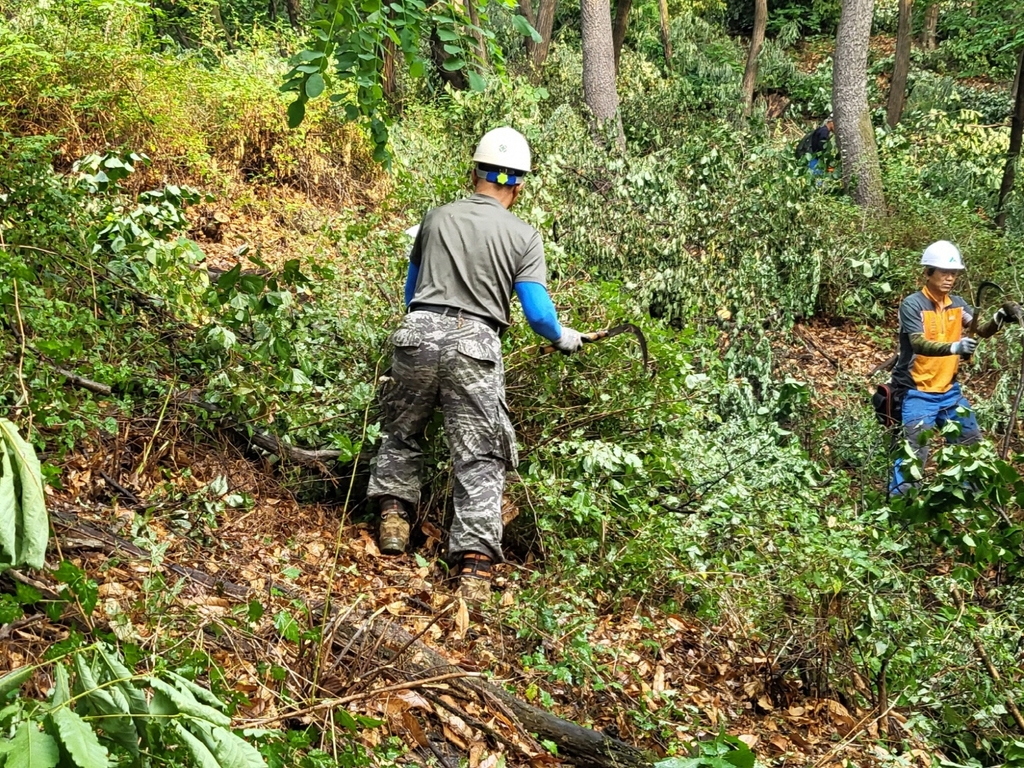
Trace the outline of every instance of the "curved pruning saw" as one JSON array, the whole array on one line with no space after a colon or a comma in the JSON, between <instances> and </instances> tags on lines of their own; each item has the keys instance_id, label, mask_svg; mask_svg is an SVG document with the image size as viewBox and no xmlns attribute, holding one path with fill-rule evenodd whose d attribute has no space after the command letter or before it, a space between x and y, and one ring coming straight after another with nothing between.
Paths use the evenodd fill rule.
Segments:
<instances>
[{"instance_id":1,"label":"curved pruning saw","mask_svg":"<svg viewBox=\"0 0 1024 768\"><path fill-rule=\"evenodd\" d=\"M646 337L638 326L632 323L621 323L610 328L580 335L583 343L587 344L610 338L625 333L629 333L635 336L640 346L644 369L649 368L650 362ZM542 356L554 353L558 349L553 345L544 345L536 348L538 354Z\"/></svg>"}]
</instances>

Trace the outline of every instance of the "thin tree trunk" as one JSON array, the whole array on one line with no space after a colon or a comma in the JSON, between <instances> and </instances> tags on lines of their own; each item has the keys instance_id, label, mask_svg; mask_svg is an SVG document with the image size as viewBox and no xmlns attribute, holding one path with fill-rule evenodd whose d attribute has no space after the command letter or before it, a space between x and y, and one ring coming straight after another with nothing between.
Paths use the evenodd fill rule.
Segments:
<instances>
[{"instance_id":1,"label":"thin tree trunk","mask_svg":"<svg viewBox=\"0 0 1024 768\"><path fill-rule=\"evenodd\" d=\"M749 117L752 111L753 100L758 70L758 58L764 42L767 20L767 0L755 0L754 17L754 27L745 67L741 89L743 101L742 114L744 118Z\"/></svg>"},{"instance_id":2,"label":"thin tree trunk","mask_svg":"<svg viewBox=\"0 0 1024 768\"><path fill-rule=\"evenodd\" d=\"M234 49L231 38L231 34L223 19L219 3L214 3L211 7L211 13L215 22L222 31L225 37L225 40L228 51L233 51Z\"/></svg>"},{"instance_id":3,"label":"thin tree trunk","mask_svg":"<svg viewBox=\"0 0 1024 768\"><path fill-rule=\"evenodd\" d=\"M672 51L669 30L669 18L667 0L659 0L659 7L660 29L662 44L667 67L671 68ZM616 73L618 70L618 58L616 58Z\"/></svg>"},{"instance_id":4,"label":"thin tree trunk","mask_svg":"<svg viewBox=\"0 0 1024 768\"><path fill-rule=\"evenodd\" d=\"M286 4L286 9L290 24L293 29L297 31L301 31L301 8L300 6L301 0L285 0Z\"/></svg>"},{"instance_id":5,"label":"thin tree trunk","mask_svg":"<svg viewBox=\"0 0 1024 768\"><path fill-rule=\"evenodd\" d=\"M602 138L611 137L620 150L626 148L616 87L616 78L610 7L608 0L581 0L581 33L583 53L583 88L585 102L595 118L597 131Z\"/></svg>"},{"instance_id":6,"label":"thin tree trunk","mask_svg":"<svg viewBox=\"0 0 1024 768\"><path fill-rule=\"evenodd\" d=\"M539 43L534 43L532 39L527 41L527 51L535 68L539 70L544 64L549 53L551 37L553 30L554 19L558 0L540 0L535 23L530 21L531 25L537 30L543 40ZM520 0L520 8L524 3L529 4L531 0Z\"/></svg>"},{"instance_id":7,"label":"thin tree trunk","mask_svg":"<svg viewBox=\"0 0 1024 768\"><path fill-rule=\"evenodd\" d=\"M897 39L894 68L891 82L887 108L887 122L890 127L895 127L901 119L906 99L906 87L910 61L912 15L912 0L899 0L899 7Z\"/></svg>"},{"instance_id":8,"label":"thin tree trunk","mask_svg":"<svg viewBox=\"0 0 1024 768\"><path fill-rule=\"evenodd\" d=\"M939 5L938 0L934 0L926 9L924 22L921 37L921 44L924 49L929 51L937 49L937 28L939 12Z\"/></svg>"},{"instance_id":9,"label":"thin tree trunk","mask_svg":"<svg viewBox=\"0 0 1024 768\"><path fill-rule=\"evenodd\" d=\"M627 30L628 24L628 20L632 4L632 0L617 0L616 5L616 13L613 25L613 45L616 75L618 73L622 47Z\"/></svg>"},{"instance_id":10,"label":"thin tree trunk","mask_svg":"<svg viewBox=\"0 0 1024 768\"><path fill-rule=\"evenodd\" d=\"M481 74L488 68L488 58L486 44L482 33L480 30L480 24L479 11L475 0L465 0L465 4L471 23L476 28L472 31L477 43L477 53L479 58L477 69Z\"/></svg>"},{"instance_id":11,"label":"thin tree trunk","mask_svg":"<svg viewBox=\"0 0 1024 768\"><path fill-rule=\"evenodd\" d=\"M882 216L886 213L881 181L881 173L874 133L867 102L867 69L868 47L873 14L874 0L842 0L834 58L833 87L834 120L843 171L844 184L852 197L869 215Z\"/></svg>"},{"instance_id":12,"label":"thin tree trunk","mask_svg":"<svg viewBox=\"0 0 1024 768\"><path fill-rule=\"evenodd\" d=\"M277 0L269 0L268 7L268 18L272 21L276 21L278 17L278 11Z\"/></svg>"},{"instance_id":13,"label":"thin tree trunk","mask_svg":"<svg viewBox=\"0 0 1024 768\"><path fill-rule=\"evenodd\" d=\"M1014 106L1010 137L1010 143L998 198L996 223L999 228L1006 228L1006 215L1005 204L1013 189L1017 164L1021 153L1022 143L1024 136L1024 87L1018 86ZM1017 76L1018 83L1024 76L1024 48L1022 48L1018 61Z\"/></svg>"}]
</instances>

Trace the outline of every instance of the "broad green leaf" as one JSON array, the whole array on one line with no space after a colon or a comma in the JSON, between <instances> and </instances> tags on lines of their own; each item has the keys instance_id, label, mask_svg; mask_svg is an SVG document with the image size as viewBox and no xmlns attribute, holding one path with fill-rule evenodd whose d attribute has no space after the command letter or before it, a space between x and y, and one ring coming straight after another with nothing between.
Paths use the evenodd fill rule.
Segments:
<instances>
[{"instance_id":1,"label":"broad green leaf","mask_svg":"<svg viewBox=\"0 0 1024 768\"><path fill-rule=\"evenodd\" d=\"M471 90L481 92L486 90L486 79L474 70L468 70L468 79Z\"/></svg>"},{"instance_id":2,"label":"broad green leaf","mask_svg":"<svg viewBox=\"0 0 1024 768\"><path fill-rule=\"evenodd\" d=\"M106 768L109 764L107 750L101 745L95 732L81 717L67 706L62 706L48 714L58 732L63 746L79 768Z\"/></svg>"},{"instance_id":3,"label":"broad green leaf","mask_svg":"<svg viewBox=\"0 0 1024 768\"><path fill-rule=\"evenodd\" d=\"M203 702L220 710L224 710L227 705L209 690L198 684L172 671L168 671L166 674L179 688L189 692L198 700Z\"/></svg>"},{"instance_id":4,"label":"broad green leaf","mask_svg":"<svg viewBox=\"0 0 1024 768\"><path fill-rule=\"evenodd\" d=\"M194 759L197 768L222 768L221 765L204 743L191 733L178 721L171 721L170 725L172 729L192 755Z\"/></svg>"},{"instance_id":5,"label":"broad green leaf","mask_svg":"<svg viewBox=\"0 0 1024 768\"><path fill-rule=\"evenodd\" d=\"M189 692L183 691L157 678L153 678L150 683L154 689L161 692L170 699L180 712L195 718L219 725L229 726L231 721L227 715L207 705L201 703Z\"/></svg>"},{"instance_id":6,"label":"broad green leaf","mask_svg":"<svg viewBox=\"0 0 1024 768\"><path fill-rule=\"evenodd\" d=\"M101 668L101 676L107 683L116 680L120 681L115 688L120 690L127 701L130 713L137 716L149 714L149 709L144 694L132 681L133 674L121 661L116 654L101 644L98 649Z\"/></svg>"},{"instance_id":7,"label":"broad green leaf","mask_svg":"<svg viewBox=\"0 0 1024 768\"><path fill-rule=\"evenodd\" d=\"M317 72L310 75L305 84L305 92L308 98L312 99L318 97L324 91L325 83L322 73Z\"/></svg>"},{"instance_id":8,"label":"broad green leaf","mask_svg":"<svg viewBox=\"0 0 1024 768\"><path fill-rule=\"evenodd\" d=\"M68 672L63 664L59 663L54 666L54 692L51 701L51 710L65 705L70 699L70 690Z\"/></svg>"},{"instance_id":9,"label":"broad green leaf","mask_svg":"<svg viewBox=\"0 0 1024 768\"><path fill-rule=\"evenodd\" d=\"M14 535L9 542L10 525L0 524L0 550L5 550L12 556L11 565L27 565L33 568L42 568L49 534L49 522L46 509L40 465L33 448L21 438L15 425L7 419L0 419L0 448L3 452L2 470L4 475L0 480L0 519L14 517ZM0 568L6 560L4 553L0 551Z\"/></svg>"},{"instance_id":10,"label":"broad green leaf","mask_svg":"<svg viewBox=\"0 0 1024 768\"><path fill-rule=\"evenodd\" d=\"M75 654L74 662L81 691L81 699L97 716L91 720L92 725L102 730L106 737L126 748L134 755L138 754L139 735L131 718L127 699L113 687L102 687L87 662L83 653Z\"/></svg>"},{"instance_id":11,"label":"broad green leaf","mask_svg":"<svg viewBox=\"0 0 1024 768\"><path fill-rule=\"evenodd\" d=\"M443 64L443 68L448 71L456 71L465 67L465 60L461 58L454 58L446 60Z\"/></svg>"},{"instance_id":12,"label":"broad green leaf","mask_svg":"<svg viewBox=\"0 0 1024 768\"><path fill-rule=\"evenodd\" d=\"M301 97L289 105L287 110L288 122L288 127L291 129L297 128L303 121L305 114L305 105L304 101Z\"/></svg>"},{"instance_id":13,"label":"broad green leaf","mask_svg":"<svg viewBox=\"0 0 1024 768\"><path fill-rule=\"evenodd\" d=\"M259 752L250 744L232 732L223 728L200 723L193 723L196 733L214 755L223 768L265 768L266 764Z\"/></svg>"},{"instance_id":14,"label":"broad green leaf","mask_svg":"<svg viewBox=\"0 0 1024 768\"><path fill-rule=\"evenodd\" d=\"M57 744L51 736L40 731L36 722L30 720L25 722L20 726L11 740L1 748L9 755L4 768L53 768L57 765L59 758L59 750Z\"/></svg>"},{"instance_id":15,"label":"broad green leaf","mask_svg":"<svg viewBox=\"0 0 1024 768\"><path fill-rule=\"evenodd\" d=\"M417 58L409 65L409 74L411 77L418 78L423 77L425 73L425 65L423 60Z\"/></svg>"},{"instance_id":16,"label":"broad green leaf","mask_svg":"<svg viewBox=\"0 0 1024 768\"><path fill-rule=\"evenodd\" d=\"M27 666L11 671L0 678L0 700L2 700L8 693L17 689L32 676L34 670L33 667Z\"/></svg>"},{"instance_id":17,"label":"broad green leaf","mask_svg":"<svg viewBox=\"0 0 1024 768\"><path fill-rule=\"evenodd\" d=\"M512 17L513 26L521 35L530 37L534 43L541 43L543 39L539 32L532 26L526 18L520 15L516 15Z\"/></svg>"}]
</instances>

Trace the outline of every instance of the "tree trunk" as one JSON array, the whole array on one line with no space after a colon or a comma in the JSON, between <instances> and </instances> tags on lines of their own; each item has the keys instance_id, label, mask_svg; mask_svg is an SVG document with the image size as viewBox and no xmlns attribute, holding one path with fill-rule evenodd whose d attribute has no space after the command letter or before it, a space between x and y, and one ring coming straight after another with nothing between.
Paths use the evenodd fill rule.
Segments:
<instances>
[{"instance_id":1,"label":"tree trunk","mask_svg":"<svg viewBox=\"0 0 1024 768\"><path fill-rule=\"evenodd\" d=\"M842 0L842 4L834 57L833 92L834 123L843 171L843 181L850 195L869 215L880 216L886 214L877 149L867 101L867 61L874 0Z\"/></svg>"},{"instance_id":2,"label":"tree trunk","mask_svg":"<svg viewBox=\"0 0 1024 768\"><path fill-rule=\"evenodd\" d=\"M488 60L486 44L480 26L479 11L475 0L465 0L465 4L471 23L475 29L473 31L473 35L477 43L477 51L478 59L476 68L482 75L488 66Z\"/></svg>"},{"instance_id":3,"label":"tree trunk","mask_svg":"<svg viewBox=\"0 0 1024 768\"><path fill-rule=\"evenodd\" d=\"M745 67L741 89L743 101L742 114L744 118L749 117L751 113L758 69L758 59L764 40L767 21L767 0L755 0L754 6L754 27Z\"/></svg>"},{"instance_id":4,"label":"tree trunk","mask_svg":"<svg viewBox=\"0 0 1024 768\"><path fill-rule=\"evenodd\" d=\"M1016 167L1021 153L1022 141L1024 134L1024 88L1018 85L1017 89L1011 126L1010 143L998 198L996 223L1001 229L1006 227L1006 215L1005 204L1013 189L1015 178ZM1022 48L1018 61L1017 76L1018 84L1024 77L1024 48Z\"/></svg>"},{"instance_id":5,"label":"tree trunk","mask_svg":"<svg viewBox=\"0 0 1024 768\"><path fill-rule=\"evenodd\" d=\"M921 35L921 44L924 49L930 51L937 49L937 27L939 12L939 5L938 0L934 0L926 9L924 23Z\"/></svg>"},{"instance_id":6,"label":"tree trunk","mask_svg":"<svg viewBox=\"0 0 1024 768\"><path fill-rule=\"evenodd\" d=\"M550 49L550 42L553 29L554 18L557 7L557 0L540 0L535 22L530 22L538 32L543 40L539 43L534 43L532 39L527 41L527 51L535 68L539 70L545 62ZM530 0L521 0L521 7L524 2L529 4Z\"/></svg>"},{"instance_id":7,"label":"tree trunk","mask_svg":"<svg viewBox=\"0 0 1024 768\"><path fill-rule=\"evenodd\" d=\"M632 0L617 0L616 5L616 13L613 26L613 43L615 67L616 74L618 74L621 52L628 25L628 19L632 4Z\"/></svg>"},{"instance_id":8,"label":"tree trunk","mask_svg":"<svg viewBox=\"0 0 1024 768\"><path fill-rule=\"evenodd\" d=\"M276 21L278 17L278 11L277 0L269 0L268 7L268 17L271 22Z\"/></svg>"},{"instance_id":9,"label":"tree trunk","mask_svg":"<svg viewBox=\"0 0 1024 768\"><path fill-rule=\"evenodd\" d=\"M611 139L621 149L626 148L616 87L616 75L609 0L581 0L581 31L583 54L583 88L585 101L594 116L597 131L602 139Z\"/></svg>"},{"instance_id":10,"label":"tree trunk","mask_svg":"<svg viewBox=\"0 0 1024 768\"><path fill-rule=\"evenodd\" d=\"M301 31L301 0L286 0L286 9L290 24L293 29L297 31Z\"/></svg>"},{"instance_id":11,"label":"tree trunk","mask_svg":"<svg viewBox=\"0 0 1024 768\"><path fill-rule=\"evenodd\" d=\"M895 127L901 119L906 99L906 86L909 69L910 59L912 15L912 0L899 0L899 7L897 39L894 68L891 82L887 108L887 122L890 127Z\"/></svg>"},{"instance_id":12,"label":"tree trunk","mask_svg":"<svg viewBox=\"0 0 1024 768\"><path fill-rule=\"evenodd\" d=\"M667 0L659 0L659 7L660 29L662 44L667 67L671 68L672 51L669 30L669 20ZM618 57L616 57L616 73L618 70Z\"/></svg>"},{"instance_id":13,"label":"tree trunk","mask_svg":"<svg viewBox=\"0 0 1024 768\"><path fill-rule=\"evenodd\" d=\"M217 25L222 31L225 37L226 46L228 51L233 51L234 49L231 38L231 34L227 26L224 21L221 11L219 3L214 3L211 7L211 13L214 20Z\"/></svg>"}]
</instances>

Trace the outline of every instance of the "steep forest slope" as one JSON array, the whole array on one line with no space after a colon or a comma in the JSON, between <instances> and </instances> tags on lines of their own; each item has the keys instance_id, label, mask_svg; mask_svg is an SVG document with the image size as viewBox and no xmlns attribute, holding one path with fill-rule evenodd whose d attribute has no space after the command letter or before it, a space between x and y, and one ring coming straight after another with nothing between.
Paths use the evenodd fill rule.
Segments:
<instances>
[{"instance_id":1,"label":"steep forest slope","mask_svg":"<svg viewBox=\"0 0 1024 768\"><path fill-rule=\"evenodd\" d=\"M877 8L869 76L888 215L865 217L832 174L814 178L793 145L830 110L835 9L824 1L773 5L751 118L738 117L749 10L732 3L669 3L668 62L656 3L636 3L617 79L626 151L607 147L592 133L583 99L578 7L559 7L549 59L536 71L512 9L492 3L485 21L500 54L482 90L454 88L442 64L398 81L385 106L391 163L383 166L375 135L325 98L308 100L302 123L288 129L287 60L309 44L303 3L270 3L266 13L238 4L82 0L0 3L0 446L0 734L0 766L286 766L630 764L718 768L797 764L1010 765L1024 759L1021 563L1024 487L1013 429L1024 331L1013 326L981 348L960 378L991 441L975 448L942 447L915 494L886 499L889 441L867 404L877 367L894 351L898 300L914 287L921 248L940 237L962 244L969 266L965 296L987 279L1018 300L1024 208L1011 196L1005 230L991 224L1008 141L1016 26L943 2L937 50L914 49L908 103L897 127L882 127L896 20L889 3ZM427 487L408 557L381 557L364 486L381 431L377 392L388 365L387 335L401 317L407 229L428 209L463 194L471 147L485 129L508 122L531 140L537 167L515 212L544 233L553 297L567 323L586 331L634 321L646 334L650 364L626 334L569 357L541 356L520 311L504 342L509 398L522 459L505 492L506 550L491 604L477 611L454 599L444 551L452 478L440 420L430 426ZM41 481L52 526L44 562L6 560L3 544L26 540L34 518L25 488ZM623 752L589 760L582 742Z\"/></svg>"}]
</instances>

